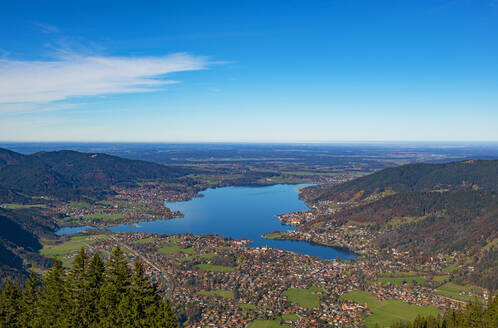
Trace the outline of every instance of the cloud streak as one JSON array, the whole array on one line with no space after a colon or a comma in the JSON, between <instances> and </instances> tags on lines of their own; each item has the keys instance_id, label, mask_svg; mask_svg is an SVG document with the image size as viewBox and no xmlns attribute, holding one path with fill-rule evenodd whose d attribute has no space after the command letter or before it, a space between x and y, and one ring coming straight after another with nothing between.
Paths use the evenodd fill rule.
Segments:
<instances>
[{"instance_id":1,"label":"cloud streak","mask_svg":"<svg viewBox=\"0 0 498 328\"><path fill-rule=\"evenodd\" d=\"M60 31L56 26L48 24L40 23L34 23L35 26L39 28L42 33L50 34L53 33L59 33Z\"/></svg>"},{"instance_id":2,"label":"cloud streak","mask_svg":"<svg viewBox=\"0 0 498 328\"><path fill-rule=\"evenodd\" d=\"M67 100L76 97L80 97L157 91L167 84L178 83L178 81L165 79L165 75L176 72L202 70L207 68L208 62L205 57L198 57L183 53L179 53L161 57L115 57L68 55L52 61L18 61L7 59L0 59L0 106L7 105L12 109L24 107L29 104L48 103Z\"/></svg>"}]
</instances>

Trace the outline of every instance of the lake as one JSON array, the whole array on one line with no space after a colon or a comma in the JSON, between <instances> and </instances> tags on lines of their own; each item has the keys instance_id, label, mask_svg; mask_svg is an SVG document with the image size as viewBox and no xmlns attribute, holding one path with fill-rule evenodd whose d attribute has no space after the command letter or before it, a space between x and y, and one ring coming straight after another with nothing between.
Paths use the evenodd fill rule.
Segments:
<instances>
[{"instance_id":1,"label":"lake","mask_svg":"<svg viewBox=\"0 0 498 328\"><path fill-rule=\"evenodd\" d=\"M275 185L262 187L227 187L207 190L201 193L205 196L182 202L165 202L165 206L174 211L178 210L184 214L183 218L136 223L136 228L125 224L107 228L115 232L143 232L165 234L180 234L184 233L203 234L217 234L227 237L249 239L253 241L249 246L254 247L265 246L297 252L314 256L324 259L334 259L338 257L342 259L355 259L354 254L343 250L309 243L304 241L274 240L262 238L261 235L276 230L293 230L297 228L281 224L275 215L285 213L309 209L303 201L298 199L298 188L304 185ZM65 228L59 230L58 234L75 233L83 230L87 227Z\"/></svg>"}]
</instances>

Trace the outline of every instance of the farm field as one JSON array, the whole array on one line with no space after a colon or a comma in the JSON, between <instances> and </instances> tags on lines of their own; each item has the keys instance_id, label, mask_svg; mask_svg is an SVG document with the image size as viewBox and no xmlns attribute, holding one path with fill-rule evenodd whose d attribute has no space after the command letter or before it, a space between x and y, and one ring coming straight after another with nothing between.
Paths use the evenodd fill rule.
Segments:
<instances>
[{"instance_id":1,"label":"farm field","mask_svg":"<svg viewBox=\"0 0 498 328\"><path fill-rule=\"evenodd\" d=\"M256 320L254 321L248 325L248 328L272 328L289 327L285 325L280 325L280 320Z\"/></svg>"},{"instance_id":2,"label":"farm field","mask_svg":"<svg viewBox=\"0 0 498 328\"><path fill-rule=\"evenodd\" d=\"M448 297L454 299L464 301L472 301L475 297L468 295L461 295L464 294L477 292L480 290L478 287L470 286L461 286L454 283L449 282L439 287L436 291L437 294Z\"/></svg>"},{"instance_id":3,"label":"farm field","mask_svg":"<svg viewBox=\"0 0 498 328\"><path fill-rule=\"evenodd\" d=\"M108 237L105 235L95 235L93 236L76 236L71 238L70 240L58 245L46 245L40 250L40 254L53 258L58 257L62 262L64 267L70 267L72 263L74 257L81 248L86 248L90 245L94 243L96 239L103 239Z\"/></svg>"},{"instance_id":4,"label":"farm field","mask_svg":"<svg viewBox=\"0 0 498 328\"><path fill-rule=\"evenodd\" d=\"M323 291L319 288L315 287L310 287L309 289L305 289L291 288L284 293L287 297L289 301L296 303L304 307L309 308L315 308L319 306L320 295L315 292Z\"/></svg>"},{"instance_id":5,"label":"farm field","mask_svg":"<svg viewBox=\"0 0 498 328\"><path fill-rule=\"evenodd\" d=\"M394 285L401 285L405 283L422 285L425 283L426 279L425 277L382 277L377 280L377 281L383 283L383 284L390 283Z\"/></svg>"},{"instance_id":6,"label":"farm field","mask_svg":"<svg viewBox=\"0 0 498 328\"><path fill-rule=\"evenodd\" d=\"M87 215L85 216L92 219L107 220L114 220L121 219L125 217L125 215L121 214L110 214L96 213L94 214Z\"/></svg>"},{"instance_id":7,"label":"farm field","mask_svg":"<svg viewBox=\"0 0 498 328\"><path fill-rule=\"evenodd\" d=\"M231 272L235 271L235 268L233 267L219 265L207 264L198 264L197 267L202 271L224 272Z\"/></svg>"},{"instance_id":8,"label":"farm field","mask_svg":"<svg viewBox=\"0 0 498 328\"><path fill-rule=\"evenodd\" d=\"M29 208L46 208L46 205L42 204L26 204L8 203L3 203L5 204L1 204L0 207L13 210Z\"/></svg>"},{"instance_id":9,"label":"farm field","mask_svg":"<svg viewBox=\"0 0 498 328\"><path fill-rule=\"evenodd\" d=\"M440 311L434 306L423 306L411 305L399 300L393 300L379 301L374 296L367 292L361 291L352 291L341 296L341 298L355 301L360 304L366 304L368 308L372 311L373 315L364 318L363 323L368 327L373 327L377 324L383 327L387 327L396 322L402 321L413 320L419 315L423 316L432 315L437 315Z\"/></svg>"},{"instance_id":10,"label":"farm field","mask_svg":"<svg viewBox=\"0 0 498 328\"><path fill-rule=\"evenodd\" d=\"M433 280L437 282L442 283L448 280L449 279L449 275L444 275L442 276L437 276L433 277Z\"/></svg>"},{"instance_id":11,"label":"farm field","mask_svg":"<svg viewBox=\"0 0 498 328\"><path fill-rule=\"evenodd\" d=\"M187 248L183 249L178 246L174 245L167 245L169 246L162 247L158 249L158 252L164 255L169 256L174 255L180 253L189 254L193 254L195 253L195 249L193 248Z\"/></svg>"},{"instance_id":12,"label":"farm field","mask_svg":"<svg viewBox=\"0 0 498 328\"><path fill-rule=\"evenodd\" d=\"M215 257L217 255L214 253L205 253L207 254L203 254L199 255L200 258L207 259L211 259Z\"/></svg>"},{"instance_id":13,"label":"farm field","mask_svg":"<svg viewBox=\"0 0 498 328\"><path fill-rule=\"evenodd\" d=\"M159 253L164 255L169 256L179 253L181 249L178 246L174 245L169 245L171 246L167 246L159 248L158 251Z\"/></svg>"},{"instance_id":14,"label":"farm field","mask_svg":"<svg viewBox=\"0 0 498 328\"><path fill-rule=\"evenodd\" d=\"M79 202L71 201L70 204L71 206L85 208L87 208L91 205L85 202Z\"/></svg>"}]
</instances>

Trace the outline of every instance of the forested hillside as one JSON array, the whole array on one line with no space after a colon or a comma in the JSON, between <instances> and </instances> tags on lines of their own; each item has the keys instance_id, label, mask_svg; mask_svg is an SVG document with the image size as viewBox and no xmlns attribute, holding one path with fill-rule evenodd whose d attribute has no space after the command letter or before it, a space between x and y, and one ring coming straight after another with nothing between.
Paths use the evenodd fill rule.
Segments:
<instances>
[{"instance_id":1,"label":"forested hillside","mask_svg":"<svg viewBox=\"0 0 498 328\"><path fill-rule=\"evenodd\" d=\"M458 252L464 256L466 263L474 268L472 272L459 273L462 279L494 290L498 289L498 251L497 247L498 233L498 161L467 161L445 164L422 164L408 165L388 169L335 186L307 187L303 195L309 202L327 202L338 205L340 209L324 216L320 219L345 224L351 223L365 225L377 232L373 243L380 249L395 248L402 251L409 251L416 257L430 257L439 253L448 254Z\"/></svg>"},{"instance_id":2,"label":"forested hillside","mask_svg":"<svg viewBox=\"0 0 498 328\"><path fill-rule=\"evenodd\" d=\"M498 190L498 160L469 160L468 161L439 164L411 164L385 169L367 176L333 186L320 186L307 188L305 192L306 198L312 201L329 200L340 201L361 200L373 195L384 193L388 194L412 191L442 191L475 189Z\"/></svg>"},{"instance_id":3,"label":"forested hillside","mask_svg":"<svg viewBox=\"0 0 498 328\"><path fill-rule=\"evenodd\" d=\"M183 169L174 167L168 167L154 163L121 158L104 154L91 154L68 151L42 152L31 155L23 155L4 149L0 149L0 202L6 202L25 199L31 196L55 197L67 200L78 200L84 197L102 198L109 190L112 185L134 185L141 181L148 180L166 180L171 181L188 173Z\"/></svg>"},{"instance_id":4,"label":"forested hillside","mask_svg":"<svg viewBox=\"0 0 498 328\"><path fill-rule=\"evenodd\" d=\"M0 209L0 286L7 277L18 282L22 281L26 278L27 272L24 265L24 261L34 264L38 267L43 268L48 268L50 264L50 260L40 255L37 251L43 247L40 243L40 238L55 238L55 234L56 226L51 218L44 216L37 208L30 208L15 210Z\"/></svg>"},{"instance_id":5,"label":"forested hillside","mask_svg":"<svg viewBox=\"0 0 498 328\"><path fill-rule=\"evenodd\" d=\"M498 227L498 196L495 192L487 191L456 191L447 193L431 192L408 192L389 196L377 201L335 213L333 219L343 223L352 222L371 225L380 232L374 240L376 246L382 249L394 248L412 253L414 257L424 257L429 258L439 253L447 254L455 252L465 253L475 270L466 277L472 282L493 290L498 289L498 250L496 246Z\"/></svg>"}]
</instances>

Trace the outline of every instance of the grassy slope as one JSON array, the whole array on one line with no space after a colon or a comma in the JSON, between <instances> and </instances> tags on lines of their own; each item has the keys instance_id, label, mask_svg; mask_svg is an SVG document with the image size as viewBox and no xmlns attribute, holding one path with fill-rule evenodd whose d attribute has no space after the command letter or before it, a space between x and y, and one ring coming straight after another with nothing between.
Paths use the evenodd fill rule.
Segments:
<instances>
[{"instance_id":1,"label":"grassy slope","mask_svg":"<svg viewBox=\"0 0 498 328\"><path fill-rule=\"evenodd\" d=\"M423 306L411 305L405 302L397 300L378 301L374 296L367 292L359 291L353 291L341 296L344 299L352 300L360 304L365 305L372 311L373 315L365 318L362 322L368 327L374 327L376 323L383 327L387 327L398 321L410 321L416 318L417 315L421 315L426 316L431 314L436 316L440 311L434 306Z\"/></svg>"},{"instance_id":2,"label":"grassy slope","mask_svg":"<svg viewBox=\"0 0 498 328\"><path fill-rule=\"evenodd\" d=\"M203 290L198 292L200 295L209 296L217 296L229 299L233 299L234 298L234 294L232 290L223 290L217 289L219 290L215 290L207 291Z\"/></svg>"},{"instance_id":3,"label":"grassy slope","mask_svg":"<svg viewBox=\"0 0 498 328\"><path fill-rule=\"evenodd\" d=\"M478 287L470 286L464 286L458 285L454 283L449 282L439 287L436 291L437 294L448 297L454 299L464 301L470 301L474 299L475 298L469 295L461 295L460 293L464 292L465 293L470 292L477 291Z\"/></svg>"},{"instance_id":4,"label":"grassy slope","mask_svg":"<svg viewBox=\"0 0 498 328\"><path fill-rule=\"evenodd\" d=\"M94 236L79 236L73 237L68 241L64 242L64 243L52 246L45 246L40 250L40 254L49 257L57 257L61 259L65 267L69 267L72 263L73 256L68 255L76 255L79 249L86 248L90 245L94 243L96 238L108 238L104 235L96 235Z\"/></svg>"}]
</instances>

